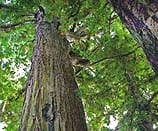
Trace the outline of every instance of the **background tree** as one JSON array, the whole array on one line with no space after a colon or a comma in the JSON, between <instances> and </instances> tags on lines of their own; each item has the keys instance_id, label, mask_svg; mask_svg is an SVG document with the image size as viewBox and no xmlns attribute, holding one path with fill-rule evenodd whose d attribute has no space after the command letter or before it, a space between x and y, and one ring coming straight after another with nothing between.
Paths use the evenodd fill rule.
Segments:
<instances>
[{"instance_id":1,"label":"background tree","mask_svg":"<svg viewBox=\"0 0 158 131\"><path fill-rule=\"evenodd\" d=\"M134 130L140 130L147 127L142 127L142 124L147 120L149 120L149 126L157 127L157 88L158 81L150 66L146 60L146 57L140 48L131 37L125 26L122 25L119 18L110 4L106 0L95 1L91 0L67 1L52 1L54 2L46 1L15 1L7 4L1 0L0 9L1 22L0 29L1 33L0 38L1 62L0 75L1 73L0 82L0 98L1 102L0 107L0 121L8 123L6 130L16 130L18 127L18 123L21 111L22 103L25 91L24 87L30 65L30 60L34 43L34 33L35 29L34 14L37 10L39 5L45 6L46 14L46 18L48 21L52 21L52 17L56 16L60 17L62 23L60 27L61 32L66 35L67 39L71 42L71 50L77 52L81 57L89 59L91 63L85 67L74 67L76 72L76 79L80 88L80 93L79 93L83 100L87 119L87 123L89 130L106 130L111 118L117 119L119 123L117 127L120 130L125 130L129 129ZM138 1L137 5L145 5L144 1ZM134 29L132 33L136 31L131 21L129 21L132 26L130 29ZM146 38L147 40L149 37L143 36L139 44ZM155 48L152 48L153 52L153 59L155 55ZM148 109L142 110L141 105L143 108L145 104ZM114 3L114 7L119 15L121 16ZM125 1L126 8L130 6L126 3L131 1ZM148 45L146 50L152 49ZM123 11L123 3L120 6ZM141 32L135 35L139 37ZM143 12L139 15L144 16ZM153 34L154 31L149 28ZM131 3L131 7L135 7ZM143 28L137 28L141 30Z\"/></svg>"},{"instance_id":2,"label":"background tree","mask_svg":"<svg viewBox=\"0 0 158 131\"><path fill-rule=\"evenodd\" d=\"M126 26L128 28L132 35L136 40L145 53L147 58L156 74L158 75L158 67L157 62L158 64L158 58L157 56L158 52L157 48L158 44L158 40L157 35L158 35L157 26L158 19L157 16L158 8L157 10L158 4L158 2L156 1L139 1L141 2L136 1L128 0L121 2L119 0L115 1L116 0L110 0L114 8L119 15L122 21Z\"/></svg>"},{"instance_id":3,"label":"background tree","mask_svg":"<svg viewBox=\"0 0 158 131\"><path fill-rule=\"evenodd\" d=\"M158 10L158 2L156 1L142 1L138 2L138 1L127 0L123 1L115 0L110 0L111 3L115 10L118 14L121 20L126 26L139 45L143 50L145 52L146 56L152 67L157 76L158 74L158 56L157 58L158 52L157 48L158 46L158 33L157 26L158 18L157 14ZM132 79L133 79L131 74L130 71L129 71L125 69L125 73L127 80L129 83L129 88L133 97L134 97L135 105L134 105L140 115L141 115L137 124L140 130L153 130L153 117L154 117L151 112L152 107L151 106L151 102L153 98L153 95L149 100L145 100L141 95L141 94L134 83ZM154 98L158 93L158 92L154 92Z\"/></svg>"}]
</instances>

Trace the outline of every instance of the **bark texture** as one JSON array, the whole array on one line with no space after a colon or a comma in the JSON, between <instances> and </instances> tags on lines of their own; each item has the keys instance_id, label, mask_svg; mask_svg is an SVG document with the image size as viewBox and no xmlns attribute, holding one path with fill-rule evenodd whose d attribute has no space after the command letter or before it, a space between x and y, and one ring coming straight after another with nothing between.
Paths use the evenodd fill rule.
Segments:
<instances>
[{"instance_id":1,"label":"bark texture","mask_svg":"<svg viewBox=\"0 0 158 131\"><path fill-rule=\"evenodd\" d=\"M151 1L147 0L141 1L141 3L135 0L122 0L124 1L116 0L109 0L113 7L120 17L121 20L126 26L129 30L130 32L137 42L142 48L145 53L147 58L151 65L157 76L158 74L158 2L157 0L153 0Z\"/></svg>"},{"instance_id":2,"label":"bark texture","mask_svg":"<svg viewBox=\"0 0 158 131\"><path fill-rule=\"evenodd\" d=\"M74 73L71 62L70 62L68 46L66 42L59 34L54 25L48 22L43 20L43 17L37 19L36 36L36 44L34 50L31 67L30 74L27 84L27 90L25 98L20 122L19 131L87 131L85 116L82 103L78 91L78 87L74 77Z\"/></svg>"}]
</instances>

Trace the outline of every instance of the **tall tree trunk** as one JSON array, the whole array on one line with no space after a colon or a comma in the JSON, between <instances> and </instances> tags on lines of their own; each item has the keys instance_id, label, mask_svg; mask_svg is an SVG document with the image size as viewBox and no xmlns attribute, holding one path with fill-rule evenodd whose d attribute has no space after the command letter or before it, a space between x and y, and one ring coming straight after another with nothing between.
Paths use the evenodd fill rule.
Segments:
<instances>
[{"instance_id":1,"label":"tall tree trunk","mask_svg":"<svg viewBox=\"0 0 158 131\"><path fill-rule=\"evenodd\" d=\"M19 131L87 131L85 116L82 103L80 97L78 93L78 87L75 80L72 65L70 61L69 54L68 46L66 42L62 38L59 34L54 25L48 22L43 20L43 16L37 16L36 39L36 44L34 50L29 78L26 86L27 90L24 102L19 129Z\"/></svg>"},{"instance_id":2,"label":"tall tree trunk","mask_svg":"<svg viewBox=\"0 0 158 131\"><path fill-rule=\"evenodd\" d=\"M158 10L158 1L156 0L150 1L148 0L144 1L141 3L135 0L122 0L124 1L116 0L109 0L113 7L120 17L121 20L126 26L129 30L132 35L138 43L142 48L145 53L147 58L151 65L155 73L158 75L158 14L157 16Z\"/></svg>"}]
</instances>

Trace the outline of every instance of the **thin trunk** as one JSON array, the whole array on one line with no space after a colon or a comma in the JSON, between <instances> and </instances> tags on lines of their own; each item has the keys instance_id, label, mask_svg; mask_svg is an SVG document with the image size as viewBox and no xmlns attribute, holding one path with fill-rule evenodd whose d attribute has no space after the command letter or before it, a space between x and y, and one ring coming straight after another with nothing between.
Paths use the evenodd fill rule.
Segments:
<instances>
[{"instance_id":1,"label":"thin trunk","mask_svg":"<svg viewBox=\"0 0 158 131\"><path fill-rule=\"evenodd\" d=\"M125 70L125 75L129 85L128 87L129 89L129 95L130 93L133 98L134 102L134 103L132 107L134 109L129 109L129 110L133 110L133 114L131 115L131 120L133 121L132 119L135 119L133 118L132 117L134 117L134 111L137 111L139 116L137 119L137 124L138 128L142 131L152 131L154 130L153 127L152 115L150 107L150 105L146 99L140 94L139 89L134 82L132 77L132 73L129 72L131 71ZM128 115L129 114L132 112L129 111ZM132 124L130 125L131 127L132 129Z\"/></svg>"},{"instance_id":2,"label":"thin trunk","mask_svg":"<svg viewBox=\"0 0 158 131\"><path fill-rule=\"evenodd\" d=\"M157 76L158 74L158 14L157 16L158 10L158 1L155 0L151 1L147 1L143 3L141 3L135 0L126 0L122 1L118 0L109 0L112 5L119 16L121 20L126 26L129 30L132 35L138 43L142 48L145 53L147 58L151 65Z\"/></svg>"},{"instance_id":3,"label":"thin trunk","mask_svg":"<svg viewBox=\"0 0 158 131\"><path fill-rule=\"evenodd\" d=\"M126 61L123 59L121 59L121 63L123 64L123 68L124 74L128 84L128 89L126 95L126 101L130 101L130 105L127 110L127 112L124 116L122 120L120 120L120 121L117 128L124 128L124 130L127 130L127 127L129 131L132 131L136 129L142 131L153 131L153 118L151 110L150 104L146 98L140 93L139 88L135 82L134 77L132 71L129 71L131 70L127 68L127 61ZM128 126L123 126L126 125L127 122Z\"/></svg>"},{"instance_id":4,"label":"thin trunk","mask_svg":"<svg viewBox=\"0 0 158 131\"><path fill-rule=\"evenodd\" d=\"M32 61L32 67L31 65L30 75L26 86L27 90L24 102L20 125L19 127L19 131L87 131L85 116L82 103L78 91L78 87L75 80L74 73L71 62L70 62L68 46L66 42L62 38L59 34L54 25L46 21L37 18L38 21L36 29L36 44L34 50Z\"/></svg>"}]
</instances>

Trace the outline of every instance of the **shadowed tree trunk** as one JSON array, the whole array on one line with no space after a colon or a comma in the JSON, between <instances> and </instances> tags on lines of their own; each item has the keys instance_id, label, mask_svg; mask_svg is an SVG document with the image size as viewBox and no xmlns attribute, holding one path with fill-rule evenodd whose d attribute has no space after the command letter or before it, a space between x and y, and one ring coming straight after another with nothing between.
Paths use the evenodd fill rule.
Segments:
<instances>
[{"instance_id":1,"label":"shadowed tree trunk","mask_svg":"<svg viewBox=\"0 0 158 131\"><path fill-rule=\"evenodd\" d=\"M151 65L157 76L158 74L158 14L158 1L156 0L149 1L149 0L144 1L142 0L141 3L135 0L123 0L125 1L117 0L109 0L112 5L119 16L124 25L126 25L126 26L141 48L142 48L145 53L147 58Z\"/></svg>"},{"instance_id":2,"label":"shadowed tree trunk","mask_svg":"<svg viewBox=\"0 0 158 131\"><path fill-rule=\"evenodd\" d=\"M55 25L43 20L43 13L40 9L36 15L37 19L36 36L36 44L34 50L29 78L26 86L27 90L24 102L19 129L19 131L87 131L87 129L85 120L85 116L82 103L78 93L78 87L75 80L72 65L70 61L69 54L68 46L66 42L62 38L59 34L55 26Z\"/></svg>"}]
</instances>

